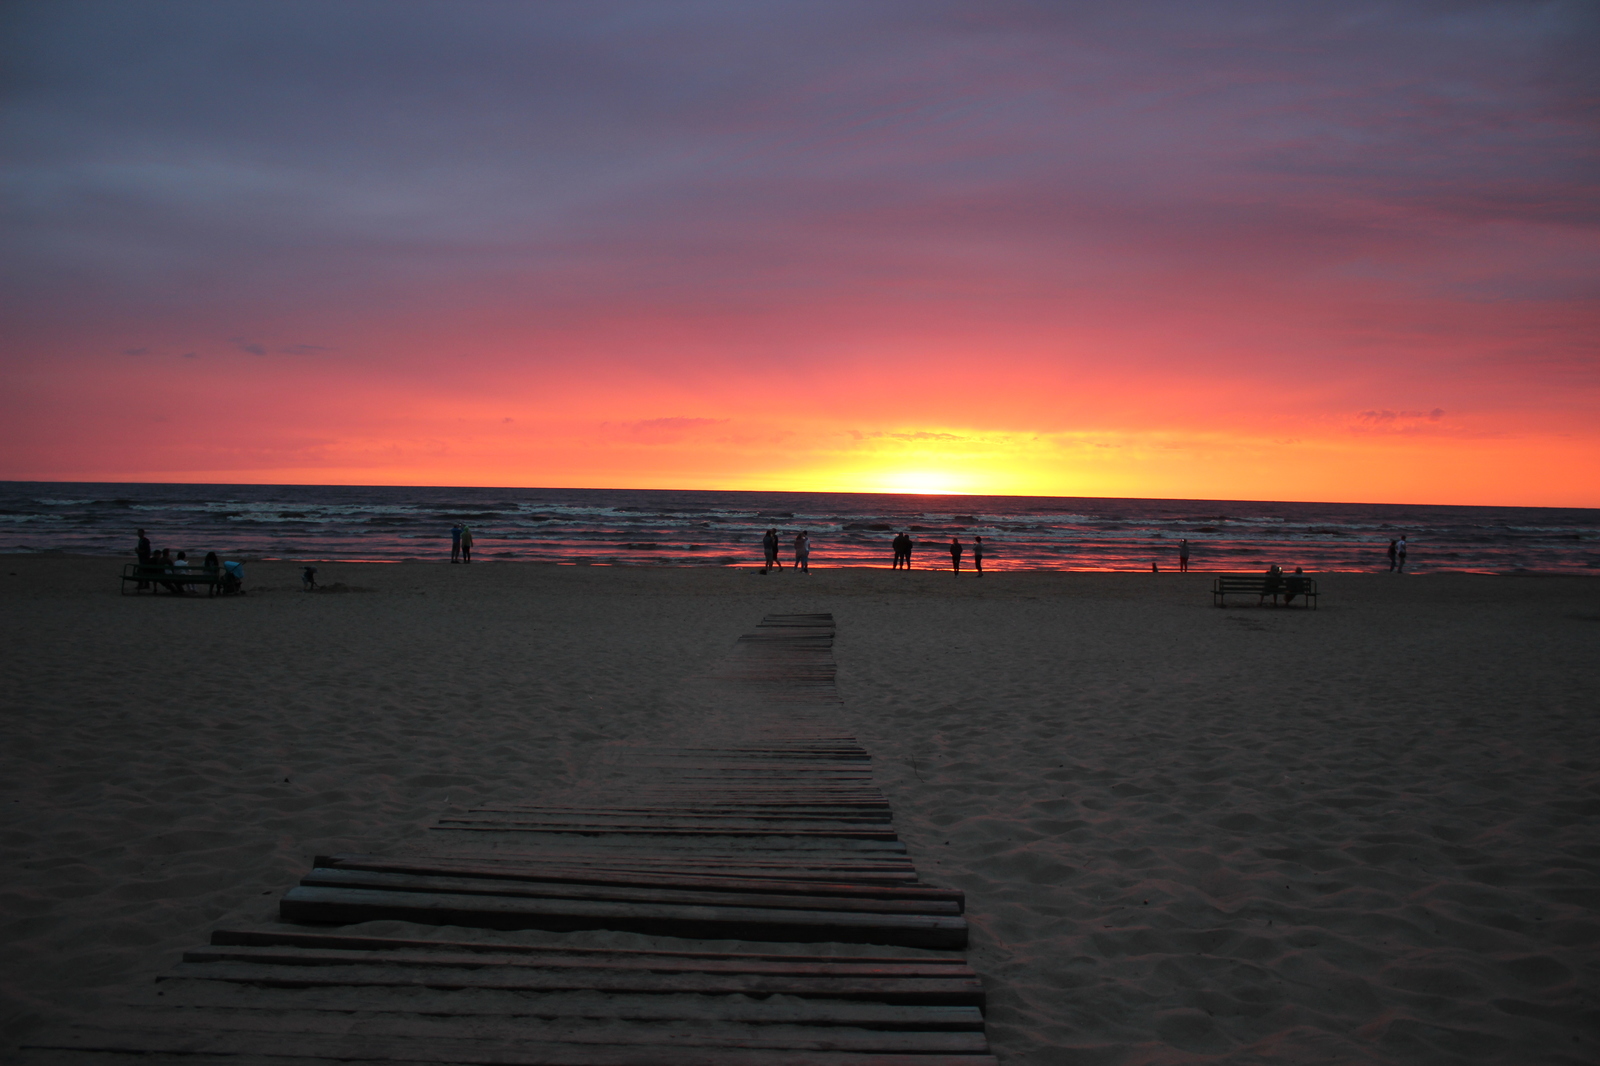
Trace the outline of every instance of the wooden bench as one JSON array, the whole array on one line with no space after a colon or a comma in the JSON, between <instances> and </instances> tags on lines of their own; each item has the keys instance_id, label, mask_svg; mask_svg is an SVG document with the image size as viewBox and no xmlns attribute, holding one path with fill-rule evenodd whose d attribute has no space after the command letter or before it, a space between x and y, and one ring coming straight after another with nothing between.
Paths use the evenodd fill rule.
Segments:
<instances>
[{"instance_id":1,"label":"wooden bench","mask_svg":"<svg viewBox=\"0 0 1600 1066\"><path fill-rule=\"evenodd\" d=\"M1212 591L1215 606L1224 607L1226 595L1256 595L1259 603L1270 595L1274 605L1278 605L1280 595L1286 597L1290 581L1296 581L1301 585L1296 595L1302 597L1316 610L1319 595L1315 579L1302 575L1285 575L1276 579L1270 588L1267 575L1253 574L1231 574L1216 576Z\"/></svg>"},{"instance_id":2,"label":"wooden bench","mask_svg":"<svg viewBox=\"0 0 1600 1066\"><path fill-rule=\"evenodd\" d=\"M128 593L128 582L136 582L134 592L142 590L142 586L148 585L151 592L157 592L163 587L169 587L169 591L177 591L171 586L203 585L207 586L208 595L213 596L223 591L227 577L223 569L191 568L175 568L153 564L130 563L125 565L122 572L120 589L123 594Z\"/></svg>"}]
</instances>

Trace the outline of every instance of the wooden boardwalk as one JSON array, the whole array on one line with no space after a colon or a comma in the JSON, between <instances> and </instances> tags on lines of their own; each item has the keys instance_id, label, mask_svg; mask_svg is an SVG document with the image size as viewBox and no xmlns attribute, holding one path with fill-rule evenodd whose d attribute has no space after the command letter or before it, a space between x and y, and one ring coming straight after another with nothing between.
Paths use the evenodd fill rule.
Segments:
<instances>
[{"instance_id":1,"label":"wooden boardwalk","mask_svg":"<svg viewBox=\"0 0 1600 1066\"><path fill-rule=\"evenodd\" d=\"M207 1064L446 1063L536 1066L994 1066L984 1033L982 984L959 954L967 938L962 892L923 884L896 836L888 803L872 782L870 756L839 726L831 615L768 615L702 684L704 716L675 729L672 743L618 744L607 751L584 788L534 803L498 803L449 811L434 825L424 846L390 855L327 855L279 901L280 923L220 930L159 979L155 993L121 1013L35 1037L20 1060L28 1064ZM399 921L423 927L415 936L379 935L363 923ZM530 943L525 929L572 935ZM615 945L585 931L610 931L631 943Z\"/></svg>"}]
</instances>

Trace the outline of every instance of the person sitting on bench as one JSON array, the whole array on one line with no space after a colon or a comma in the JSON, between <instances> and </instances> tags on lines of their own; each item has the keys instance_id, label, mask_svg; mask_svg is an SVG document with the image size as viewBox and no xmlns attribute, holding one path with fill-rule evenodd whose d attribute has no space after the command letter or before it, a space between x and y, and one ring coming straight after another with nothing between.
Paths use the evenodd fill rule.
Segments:
<instances>
[{"instance_id":1,"label":"person sitting on bench","mask_svg":"<svg viewBox=\"0 0 1600 1066\"><path fill-rule=\"evenodd\" d=\"M1273 563L1267 570L1262 595L1275 597L1283 589L1283 577L1281 567Z\"/></svg>"},{"instance_id":2,"label":"person sitting on bench","mask_svg":"<svg viewBox=\"0 0 1600 1066\"><path fill-rule=\"evenodd\" d=\"M1303 595L1307 588L1307 580L1303 575L1303 568L1297 566L1293 574L1285 580L1284 602L1286 607L1298 595Z\"/></svg>"}]
</instances>

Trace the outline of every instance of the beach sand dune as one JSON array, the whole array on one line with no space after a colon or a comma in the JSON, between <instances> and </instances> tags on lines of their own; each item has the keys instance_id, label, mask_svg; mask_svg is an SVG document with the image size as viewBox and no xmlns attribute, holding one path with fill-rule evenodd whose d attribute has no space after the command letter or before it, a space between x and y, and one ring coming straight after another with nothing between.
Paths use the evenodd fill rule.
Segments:
<instances>
[{"instance_id":1,"label":"beach sand dune","mask_svg":"<svg viewBox=\"0 0 1600 1066\"><path fill-rule=\"evenodd\" d=\"M451 802L531 796L580 784L586 763L608 740L662 735L695 714L693 684L765 612L830 610L837 619L842 714L868 749L923 875L967 890L974 965L990 984L990 1037L1005 1063L1592 1062L1599 1056L1600 816L1600 582L1576 578L1329 576L1319 612L1211 607L1206 575L1024 573L954 581L947 572L672 570L482 564L323 565L320 579L363 590L307 596L289 564L253 564L245 599L117 597L117 560L13 555L0 560L6 739L1 781L5 1030L16 1041L47 1018L72 1017L141 987L221 922L264 920L315 853L406 846Z\"/></svg>"}]
</instances>

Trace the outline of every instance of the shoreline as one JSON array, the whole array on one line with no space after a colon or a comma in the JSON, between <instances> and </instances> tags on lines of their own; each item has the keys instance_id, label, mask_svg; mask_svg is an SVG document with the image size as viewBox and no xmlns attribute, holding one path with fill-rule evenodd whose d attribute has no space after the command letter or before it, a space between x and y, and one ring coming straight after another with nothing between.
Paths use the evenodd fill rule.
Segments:
<instances>
[{"instance_id":1,"label":"shoreline","mask_svg":"<svg viewBox=\"0 0 1600 1066\"><path fill-rule=\"evenodd\" d=\"M630 571L760 571L761 565L755 561L718 564L615 563L600 561L559 561L482 557L469 565L521 566L555 568L588 568ZM1373 575L1407 577L1469 576L1481 577L1566 577L1590 579L1600 577L1600 569L1540 570L1523 569L1503 570L1436 569L1408 570L1401 574L1379 568L1307 570L1307 574L1334 575ZM1050 568L986 565L985 574L1110 574L1161 576L1259 574L1259 568L1227 570L1191 566L1187 572L1175 568L1156 571L1134 568ZM448 558L373 559L256 557L247 553L229 556L246 565L287 566L297 568L307 565L354 566L379 566L450 565ZM46 549L34 551L0 551L0 559L50 558L80 560L116 560L124 564L136 561L132 553L100 555ZM890 565L835 565L815 561L810 569L819 572L874 572L894 570ZM913 566L912 573L948 573L951 567L947 566ZM960 574L964 577L974 573L965 560ZM782 572L789 573L793 566L786 560Z\"/></svg>"}]
</instances>

